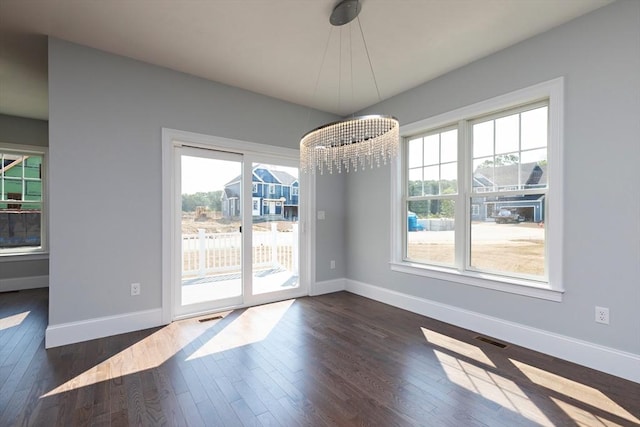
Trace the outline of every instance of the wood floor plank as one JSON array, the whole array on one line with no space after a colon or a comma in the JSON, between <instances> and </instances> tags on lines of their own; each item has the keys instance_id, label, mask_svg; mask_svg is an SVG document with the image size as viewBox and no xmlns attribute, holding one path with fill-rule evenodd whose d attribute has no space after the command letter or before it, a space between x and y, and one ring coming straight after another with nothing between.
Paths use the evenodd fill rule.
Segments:
<instances>
[{"instance_id":1,"label":"wood floor plank","mask_svg":"<svg viewBox=\"0 0 640 427\"><path fill-rule=\"evenodd\" d=\"M175 396L185 417L186 425L193 427L200 427L205 425L197 406L191 395L189 391L186 391Z\"/></svg>"},{"instance_id":2,"label":"wood floor plank","mask_svg":"<svg viewBox=\"0 0 640 427\"><path fill-rule=\"evenodd\" d=\"M476 339L479 334L344 292L294 300L275 323L272 314L284 305L265 306L226 312L221 320L203 323L190 319L157 328L45 350L42 343L47 322L47 289L1 294L0 308L0 366L0 426L7 426L216 426L498 426L515 426L640 425L640 385L510 344L504 349Z\"/></svg>"},{"instance_id":3,"label":"wood floor plank","mask_svg":"<svg viewBox=\"0 0 640 427\"><path fill-rule=\"evenodd\" d=\"M245 381L241 379L240 381L234 382L233 386L237 391L253 414L257 416L264 413L268 410L263 401L259 393Z\"/></svg>"},{"instance_id":4,"label":"wood floor plank","mask_svg":"<svg viewBox=\"0 0 640 427\"><path fill-rule=\"evenodd\" d=\"M207 401L203 401L196 404L197 409L201 419L202 419L205 426L221 426L225 425L223 420L218 414L215 408Z\"/></svg>"}]
</instances>

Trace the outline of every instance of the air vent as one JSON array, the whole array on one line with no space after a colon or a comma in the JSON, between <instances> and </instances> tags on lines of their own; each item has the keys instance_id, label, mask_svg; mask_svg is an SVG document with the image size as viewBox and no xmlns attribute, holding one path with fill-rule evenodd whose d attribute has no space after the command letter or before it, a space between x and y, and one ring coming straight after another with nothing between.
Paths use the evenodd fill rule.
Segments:
<instances>
[{"instance_id":1,"label":"air vent","mask_svg":"<svg viewBox=\"0 0 640 427\"><path fill-rule=\"evenodd\" d=\"M198 322L202 323L219 319L221 319L224 317L221 315L216 315L218 316L214 316L205 318L198 319Z\"/></svg>"},{"instance_id":2,"label":"air vent","mask_svg":"<svg viewBox=\"0 0 640 427\"><path fill-rule=\"evenodd\" d=\"M476 336L475 339L479 340L484 342L495 346L503 349L507 347L507 345L493 340L487 337L480 336Z\"/></svg>"}]
</instances>

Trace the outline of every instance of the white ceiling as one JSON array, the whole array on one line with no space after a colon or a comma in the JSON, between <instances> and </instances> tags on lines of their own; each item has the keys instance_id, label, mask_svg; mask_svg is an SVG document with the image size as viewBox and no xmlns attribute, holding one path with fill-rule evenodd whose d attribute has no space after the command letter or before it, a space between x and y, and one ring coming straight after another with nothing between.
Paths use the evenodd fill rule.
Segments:
<instances>
[{"instance_id":1,"label":"white ceiling","mask_svg":"<svg viewBox=\"0 0 640 427\"><path fill-rule=\"evenodd\" d=\"M356 20L343 27L332 27L327 20L337 0L0 0L0 113L44 119L48 118L47 75L47 35L176 70L299 104L346 116L379 101ZM552 28L611 2L613 0L362 0L362 10L359 17L381 98L388 98L466 64Z\"/></svg>"}]
</instances>

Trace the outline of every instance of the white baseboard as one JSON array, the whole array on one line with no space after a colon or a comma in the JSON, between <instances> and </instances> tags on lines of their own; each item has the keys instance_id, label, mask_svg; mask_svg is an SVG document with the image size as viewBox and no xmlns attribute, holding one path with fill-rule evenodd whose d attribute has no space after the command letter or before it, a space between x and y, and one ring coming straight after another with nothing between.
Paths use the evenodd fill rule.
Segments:
<instances>
[{"instance_id":1,"label":"white baseboard","mask_svg":"<svg viewBox=\"0 0 640 427\"><path fill-rule=\"evenodd\" d=\"M340 291L344 291L346 287L346 279L342 278L338 279L330 280L327 281L315 282L311 287L309 294L311 296L315 296Z\"/></svg>"},{"instance_id":2,"label":"white baseboard","mask_svg":"<svg viewBox=\"0 0 640 427\"><path fill-rule=\"evenodd\" d=\"M40 276L30 276L26 277L12 278L0 279L0 292L14 291L47 287L49 286L49 275L42 275Z\"/></svg>"},{"instance_id":3,"label":"white baseboard","mask_svg":"<svg viewBox=\"0 0 640 427\"><path fill-rule=\"evenodd\" d=\"M572 362L632 381L640 383L640 355L634 354L519 324L440 303L352 280L346 280L346 290L355 294L467 329Z\"/></svg>"},{"instance_id":4,"label":"white baseboard","mask_svg":"<svg viewBox=\"0 0 640 427\"><path fill-rule=\"evenodd\" d=\"M46 330L45 339L45 347L50 348L105 337L160 326L162 325L162 309L155 309L105 317L90 319L84 321L72 322L54 325L49 325Z\"/></svg>"}]
</instances>

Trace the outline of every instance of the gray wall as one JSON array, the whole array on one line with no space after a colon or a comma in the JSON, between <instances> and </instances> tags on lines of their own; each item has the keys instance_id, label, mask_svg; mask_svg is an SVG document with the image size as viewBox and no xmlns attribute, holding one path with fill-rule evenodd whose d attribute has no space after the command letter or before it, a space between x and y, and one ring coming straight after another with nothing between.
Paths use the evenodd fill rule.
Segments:
<instances>
[{"instance_id":1,"label":"gray wall","mask_svg":"<svg viewBox=\"0 0 640 427\"><path fill-rule=\"evenodd\" d=\"M0 114L0 142L24 145L30 145L44 147L48 147L48 123L42 120L23 118ZM0 282L4 279L15 279L36 276L44 276L48 275L49 267L47 259L33 260L18 260L14 257L11 261L6 261L0 260Z\"/></svg>"},{"instance_id":2,"label":"gray wall","mask_svg":"<svg viewBox=\"0 0 640 427\"><path fill-rule=\"evenodd\" d=\"M49 40L50 163L51 224L50 291L50 325L161 307L161 129L165 127L270 145L297 148L301 136L308 130L335 117L271 98L54 39ZM136 298L129 297L129 285L132 281L142 283L142 295ZM318 180L318 192L323 193L330 181ZM329 249L318 247L318 252L323 253ZM336 232L336 242L344 238Z\"/></svg>"},{"instance_id":3,"label":"gray wall","mask_svg":"<svg viewBox=\"0 0 640 427\"><path fill-rule=\"evenodd\" d=\"M48 147L48 121L18 117L0 114L0 142L44 147Z\"/></svg>"},{"instance_id":4,"label":"gray wall","mask_svg":"<svg viewBox=\"0 0 640 427\"><path fill-rule=\"evenodd\" d=\"M564 301L558 303L410 275L391 272L387 263L390 257L389 169L381 169L349 175L347 182L347 278L507 320L633 353L640 354L640 195L640 136L640 2L621 0L550 31L443 76L367 110L394 114L405 124L413 122L553 78L565 75L564 196ZM605 326L594 323L595 305L610 307L611 325ZM361 206L379 206L385 208L368 210L366 216L362 216Z\"/></svg>"},{"instance_id":5,"label":"gray wall","mask_svg":"<svg viewBox=\"0 0 640 427\"><path fill-rule=\"evenodd\" d=\"M316 220L316 281L320 282L330 280L341 279L346 276L347 267L346 263L345 220L346 191L345 186L346 173L337 173L329 174L325 172L325 174L316 176L317 183L316 200L316 211L325 211L325 220ZM330 261L335 260L335 269L330 269Z\"/></svg>"}]
</instances>

